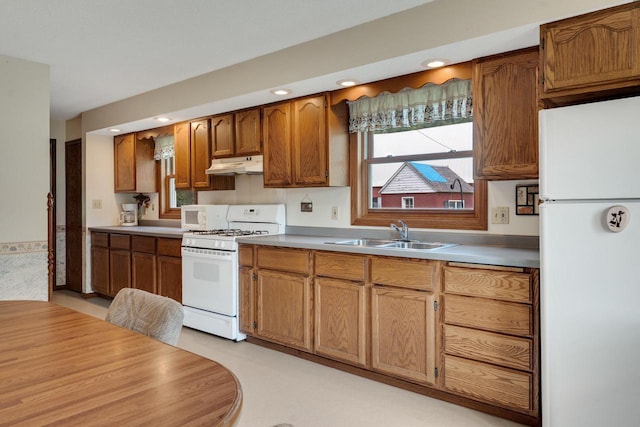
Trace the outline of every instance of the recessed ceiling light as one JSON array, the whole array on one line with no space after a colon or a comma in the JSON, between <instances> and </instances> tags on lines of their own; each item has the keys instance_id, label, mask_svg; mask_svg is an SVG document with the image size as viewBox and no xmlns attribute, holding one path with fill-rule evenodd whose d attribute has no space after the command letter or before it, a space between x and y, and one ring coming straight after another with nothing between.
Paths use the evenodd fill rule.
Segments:
<instances>
[{"instance_id":1,"label":"recessed ceiling light","mask_svg":"<svg viewBox=\"0 0 640 427\"><path fill-rule=\"evenodd\" d=\"M425 61L421 63L422 66L426 68L437 68L449 64L450 61L446 59L440 58L436 59L430 59Z\"/></svg>"},{"instance_id":2,"label":"recessed ceiling light","mask_svg":"<svg viewBox=\"0 0 640 427\"><path fill-rule=\"evenodd\" d=\"M286 95L290 93L291 93L291 91L287 89L275 89L271 91L273 94L283 96L281 95Z\"/></svg>"},{"instance_id":3,"label":"recessed ceiling light","mask_svg":"<svg viewBox=\"0 0 640 427\"><path fill-rule=\"evenodd\" d=\"M117 132L120 132L121 130L116 128L112 128L108 130L111 132L115 132L113 133Z\"/></svg>"},{"instance_id":4,"label":"recessed ceiling light","mask_svg":"<svg viewBox=\"0 0 640 427\"><path fill-rule=\"evenodd\" d=\"M171 118L165 117L156 117L155 119L158 121L163 122L167 122L171 120Z\"/></svg>"},{"instance_id":5,"label":"recessed ceiling light","mask_svg":"<svg viewBox=\"0 0 640 427\"><path fill-rule=\"evenodd\" d=\"M340 80L336 83L339 85L345 87L349 87L354 86L360 84L360 82L356 80L352 79L346 79L344 80Z\"/></svg>"}]
</instances>

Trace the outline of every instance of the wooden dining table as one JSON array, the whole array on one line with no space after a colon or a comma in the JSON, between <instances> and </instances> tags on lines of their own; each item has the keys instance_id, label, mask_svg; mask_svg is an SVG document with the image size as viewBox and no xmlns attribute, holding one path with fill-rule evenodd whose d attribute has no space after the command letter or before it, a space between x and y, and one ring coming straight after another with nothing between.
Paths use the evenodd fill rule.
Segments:
<instances>
[{"instance_id":1,"label":"wooden dining table","mask_svg":"<svg viewBox=\"0 0 640 427\"><path fill-rule=\"evenodd\" d=\"M152 426L188 426L192 425L223 426L232 425L241 409L242 389L234 374L217 362L114 325L99 319L49 302L37 301L0 301L0 426L36 425L119 426L139 425Z\"/></svg>"}]
</instances>

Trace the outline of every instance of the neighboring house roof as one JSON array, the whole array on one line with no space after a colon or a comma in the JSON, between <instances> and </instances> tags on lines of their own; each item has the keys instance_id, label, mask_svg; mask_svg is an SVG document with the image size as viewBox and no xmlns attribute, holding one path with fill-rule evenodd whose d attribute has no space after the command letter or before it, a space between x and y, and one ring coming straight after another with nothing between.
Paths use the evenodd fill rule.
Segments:
<instances>
[{"instance_id":1,"label":"neighboring house roof","mask_svg":"<svg viewBox=\"0 0 640 427\"><path fill-rule=\"evenodd\" d=\"M387 181L380 189L380 194L422 193L443 193L460 192L460 187L456 184L452 190L451 185L457 177L460 181L463 193L474 193L474 187L465 181L447 166L436 166L415 162L404 162L398 169Z\"/></svg>"}]
</instances>

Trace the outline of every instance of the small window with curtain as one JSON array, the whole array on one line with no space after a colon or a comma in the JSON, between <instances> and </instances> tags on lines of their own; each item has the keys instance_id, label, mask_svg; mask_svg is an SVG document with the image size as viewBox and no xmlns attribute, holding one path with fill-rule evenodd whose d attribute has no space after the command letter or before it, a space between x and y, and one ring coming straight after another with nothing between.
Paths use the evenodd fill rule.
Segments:
<instances>
[{"instance_id":1,"label":"small window with curtain","mask_svg":"<svg viewBox=\"0 0 640 427\"><path fill-rule=\"evenodd\" d=\"M191 189L187 189L183 190L175 188L175 172L176 174L174 139L173 135L166 135L154 137L155 145L154 158L160 161L160 181L161 185L160 196L160 203L161 207L160 218L180 218L180 206L195 203L195 191Z\"/></svg>"},{"instance_id":2,"label":"small window with curtain","mask_svg":"<svg viewBox=\"0 0 640 427\"><path fill-rule=\"evenodd\" d=\"M359 178L352 191L357 201L357 217L352 220L353 224L386 225L387 221L402 219L414 227L437 228L486 229L479 209L486 204L486 183L473 178L472 80L452 79L442 84L429 83L418 89L404 89L396 93L384 92L375 97L365 97L349 103L350 118L349 125L350 132L357 134L357 157L351 164L357 168Z\"/></svg>"}]
</instances>

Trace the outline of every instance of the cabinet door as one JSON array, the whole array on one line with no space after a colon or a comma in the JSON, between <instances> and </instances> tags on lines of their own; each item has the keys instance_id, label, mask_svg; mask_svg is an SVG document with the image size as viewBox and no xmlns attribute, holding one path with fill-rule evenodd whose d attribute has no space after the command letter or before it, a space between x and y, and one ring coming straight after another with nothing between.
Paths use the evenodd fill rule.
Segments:
<instances>
[{"instance_id":1,"label":"cabinet door","mask_svg":"<svg viewBox=\"0 0 640 427\"><path fill-rule=\"evenodd\" d=\"M431 385L435 384L435 322L434 295L426 292L373 286L372 294L372 368L379 371L410 380Z\"/></svg>"},{"instance_id":2,"label":"cabinet door","mask_svg":"<svg viewBox=\"0 0 640 427\"><path fill-rule=\"evenodd\" d=\"M640 3L631 3L543 25L540 29L542 59L541 63L544 74L543 87L545 94L572 89L577 92L588 92L601 85L612 84L604 90L622 86L636 85L640 74Z\"/></svg>"},{"instance_id":3,"label":"cabinet door","mask_svg":"<svg viewBox=\"0 0 640 427\"><path fill-rule=\"evenodd\" d=\"M259 270L257 281L257 328L256 333L259 337L285 345L308 351L312 350L311 319L311 282L308 276L265 270Z\"/></svg>"},{"instance_id":4,"label":"cabinet door","mask_svg":"<svg viewBox=\"0 0 640 427\"><path fill-rule=\"evenodd\" d=\"M367 346L366 333L367 306L366 289L363 282L355 282L325 278L316 278L314 291L315 311L315 353L342 360L360 366L366 366L366 350Z\"/></svg>"},{"instance_id":5,"label":"cabinet door","mask_svg":"<svg viewBox=\"0 0 640 427\"><path fill-rule=\"evenodd\" d=\"M186 122L174 124L174 147L175 155L174 159L175 165L175 189L186 189L191 188L191 181L190 132L190 124Z\"/></svg>"},{"instance_id":6,"label":"cabinet door","mask_svg":"<svg viewBox=\"0 0 640 427\"><path fill-rule=\"evenodd\" d=\"M273 186L278 187L289 186L293 185L292 174L290 105L288 102L267 107L264 110L263 128L264 146L264 165L263 178L265 187Z\"/></svg>"},{"instance_id":7,"label":"cabinet door","mask_svg":"<svg viewBox=\"0 0 640 427\"><path fill-rule=\"evenodd\" d=\"M130 250L110 249L110 262L109 273L110 283L108 296L115 296L120 289L131 287L131 254Z\"/></svg>"},{"instance_id":8,"label":"cabinet door","mask_svg":"<svg viewBox=\"0 0 640 427\"><path fill-rule=\"evenodd\" d=\"M153 293L157 293L157 276L156 255L152 253L132 252L132 287L138 289L144 290Z\"/></svg>"},{"instance_id":9,"label":"cabinet door","mask_svg":"<svg viewBox=\"0 0 640 427\"><path fill-rule=\"evenodd\" d=\"M234 117L232 113L213 117L211 119L211 138L213 150L213 157L229 157L234 155Z\"/></svg>"},{"instance_id":10,"label":"cabinet door","mask_svg":"<svg viewBox=\"0 0 640 427\"><path fill-rule=\"evenodd\" d=\"M211 148L209 126L209 119L203 119L196 121L192 121L190 126L191 128L191 182L193 188L208 189L210 185L209 175L204 171L209 168L211 161Z\"/></svg>"},{"instance_id":11,"label":"cabinet door","mask_svg":"<svg viewBox=\"0 0 640 427\"><path fill-rule=\"evenodd\" d=\"M253 269L250 267L241 266L239 269L239 316L240 330L247 334L254 335L254 329L253 325L255 320L255 289L253 277Z\"/></svg>"},{"instance_id":12,"label":"cabinet door","mask_svg":"<svg viewBox=\"0 0 640 427\"><path fill-rule=\"evenodd\" d=\"M142 140L136 139L135 158L136 184L135 191L143 193L157 192L156 173L157 163L154 158L155 144L153 138L147 138Z\"/></svg>"},{"instance_id":13,"label":"cabinet door","mask_svg":"<svg viewBox=\"0 0 640 427\"><path fill-rule=\"evenodd\" d=\"M538 178L538 107L537 84L538 49L536 48L481 59L474 62L473 90L474 104L474 142L476 173L476 178L513 179Z\"/></svg>"},{"instance_id":14,"label":"cabinet door","mask_svg":"<svg viewBox=\"0 0 640 427\"><path fill-rule=\"evenodd\" d=\"M115 188L115 192L120 192L135 191L136 183L135 154L135 134L128 134L114 137L114 146Z\"/></svg>"},{"instance_id":15,"label":"cabinet door","mask_svg":"<svg viewBox=\"0 0 640 427\"><path fill-rule=\"evenodd\" d=\"M161 256L157 255L157 265L158 271L157 275L158 281L158 293L163 296L171 298L181 303L182 301L182 261L180 257Z\"/></svg>"},{"instance_id":16,"label":"cabinet door","mask_svg":"<svg viewBox=\"0 0 640 427\"><path fill-rule=\"evenodd\" d=\"M259 154L261 153L261 142L262 138L261 131L260 108L254 108L254 109L238 112L235 115L235 155L240 156Z\"/></svg>"},{"instance_id":17,"label":"cabinet door","mask_svg":"<svg viewBox=\"0 0 640 427\"><path fill-rule=\"evenodd\" d=\"M310 185L326 185L328 178L328 167L327 158L328 152L326 118L326 104L325 95L297 100L293 104L293 152L294 184L299 186Z\"/></svg>"},{"instance_id":18,"label":"cabinet door","mask_svg":"<svg viewBox=\"0 0 640 427\"><path fill-rule=\"evenodd\" d=\"M91 287L94 292L104 295L109 295L109 249L105 247L100 247L92 246L91 251Z\"/></svg>"}]
</instances>

